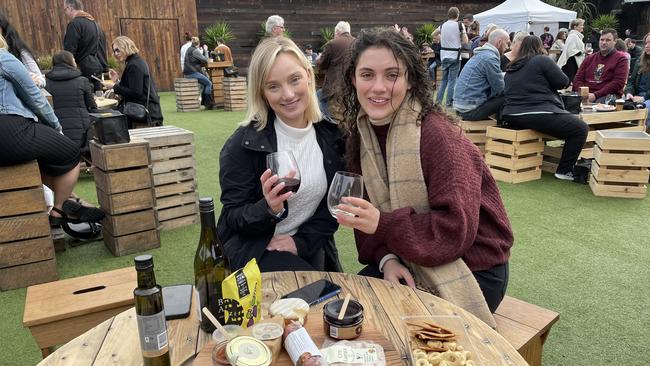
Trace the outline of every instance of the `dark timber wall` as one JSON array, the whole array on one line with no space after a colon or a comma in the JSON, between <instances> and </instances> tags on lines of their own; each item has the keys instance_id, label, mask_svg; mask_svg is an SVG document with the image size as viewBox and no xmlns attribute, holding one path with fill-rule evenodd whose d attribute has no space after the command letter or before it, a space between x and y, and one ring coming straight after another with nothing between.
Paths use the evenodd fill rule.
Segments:
<instances>
[{"instance_id":1,"label":"dark timber wall","mask_svg":"<svg viewBox=\"0 0 650 366\"><path fill-rule=\"evenodd\" d=\"M185 31L196 32L197 26L195 0L82 0L85 10L95 17L106 34L107 42L122 34L132 38L150 67L160 90L173 90L173 78L180 76L179 48ZM65 31L68 20L63 11L63 0L0 0L0 9L17 29L21 36L34 50L38 56L50 54L62 49ZM111 57L110 48L106 47Z\"/></svg>"},{"instance_id":2,"label":"dark timber wall","mask_svg":"<svg viewBox=\"0 0 650 366\"><path fill-rule=\"evenodd\" d=\"M243 67L247 66L252 52L259 41L258 33L268 16L278 14L284 18L286 29L291 32L293 40L301 47L311 43L317 50L322 44L320 37L320 29L326 27L334 28L338 21L343 20L350 22L353 35L363 28L378 26L390 26L396 23L407 26L411 34L415 34L416 27L428 22L440 23L445 20L448 8L452 6L459 7L461 14L470 13L478 13L498 5L502 1L465 1L461 3L454 1L426 0L401 1L369 0L343 1L319 0L292 0L278 1L256 0L196 0L198 23L200 31L222 19L229 22L237 39L230 42L236 64Z\"/></svg>"}]
</instances>

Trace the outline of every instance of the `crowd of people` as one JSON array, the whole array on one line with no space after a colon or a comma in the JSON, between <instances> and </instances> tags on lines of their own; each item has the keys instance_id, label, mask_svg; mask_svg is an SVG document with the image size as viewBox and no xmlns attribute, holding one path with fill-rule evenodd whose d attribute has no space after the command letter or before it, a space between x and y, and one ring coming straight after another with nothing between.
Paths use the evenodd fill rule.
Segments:
<instances>
[{"instance_id":1,"label":"crowd of people","mask_svg":"<svg viewBox=\"0 0 650 366\"><path fill-rule=\"evenodd\" d=\"M461 134L457 120L481 120L494 116L499 123L516 128L530 128L566 140L555 178L569 180L587 135L587 125L564 108L558 89L589 87L588 101L600 102L611 93L646 105L650 71L650 34L643 38L643 49L626 39L624 51L616 51L617 31L607 28L599 33L598 51L590 52L583 42L584 21L578 18L554 37L547 28L540 37L525 32L511 33L491 23L481 35L477 21L452 6L445 22L432 33L434 44L416 45L406 27L362 29L354 38L349 22L341 21L335 27L334 39L325 44L320 55L309 46L302 49L286 36L284 19L276 14L266 20L267 35L255 48L248 69L248 110L245 118L220 151L221 213L218 220L218 233L233 270L255 257L262 271L294 270L341 270L333 235L340 225L353 228L362 274L437 291L488 322L506 293L509 275L508 262L514 237L497 185L477 148ZM42 79L33 53L1 15L0 50L0 160L3 165L38 160L44 183L55 191L55 203L50 218L52 224L99 214L95 211L66 205L78 176L80 152L88 147L88 115L96 109L92 92L108 85L121 97L121 104L132 102L147 106L149 126L163 124L159 99L151 72L132 39L121 35L110 42L112 53L125 66L122 73L107 69L104 33L91 15L83 11L80 0L65 0L65 12L70 18L63 49L54 56L54 69ZM233 60L230 50L221 39L213 52L188 33L179 53L184 77L199 79L207 108L213 107L211 84L203 68L213 58ZM344 170L364 176L364 197L346 197L334 217L328 208L327 193L336 172ZM268 153L292 150L302 179L298 191L292 191L265 165ZM44 85L54 97L54 110L39 92L38 85ZM434 99L432 79L438 67L443 79ZM315 69L324 76L321 88L316 88ZM99 82L106 71L112 82ZM433 55L425 65L422 54ZM554 49L558 60L548 55Z\"/></svg>"}]
</instances>

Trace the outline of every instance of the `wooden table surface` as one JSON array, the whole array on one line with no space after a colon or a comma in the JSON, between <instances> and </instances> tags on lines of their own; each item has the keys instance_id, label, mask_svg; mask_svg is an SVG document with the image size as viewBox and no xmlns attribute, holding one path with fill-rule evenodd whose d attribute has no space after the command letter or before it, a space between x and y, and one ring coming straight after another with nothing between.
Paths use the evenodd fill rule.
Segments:
<instances>
[{"instance_id":1,"label":"wooden table surface","mask_svg":"<svg viewBox=\"0 0 650 366\"><path fill-rule=\"evenodd\" d=\"M365 323L378 330L390 340L402 356L402 364L407 365L402 320L402 316L431 315L459 315L463 320L470 340L484 365L528 365L525 361L505 339L484 323L465 311L446 301L427 293L378 279L343 273L307 272L274 272L263 274L263 318L268 312L268 306L279 297L302 286L322 278L331 280L342 287L342 294L351 293L365 308ZM66 344L42 361L39 365L142 365L142 361L134 307L102 323ZM168 321L167 325L170 344L171 365L190 364L196 354L210 341L211 335L201 331L198 326L197 309L193 302L190 318ZM318 304L315 309L322 309L324 304Z\"/></svg>"}]
</instances>

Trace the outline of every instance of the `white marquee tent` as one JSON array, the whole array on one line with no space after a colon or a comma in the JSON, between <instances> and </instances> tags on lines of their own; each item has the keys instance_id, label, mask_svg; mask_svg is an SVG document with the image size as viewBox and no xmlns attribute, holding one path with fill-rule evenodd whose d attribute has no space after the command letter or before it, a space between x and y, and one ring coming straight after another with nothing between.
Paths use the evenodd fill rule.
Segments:
<instances>
[{"instance_id":1,"label":"white marquee tent","mask_svg":"<svg viewBox=\"0 0 650 366\"><path fill-rule=\"evenodd\" d=\"M532 32L536 35L541 35L545 26L550 27L550 33L555 36L559 28L558 22L569 22L576 18L576 12L552 6L539 0L506 0L501 4L484 12L474 15L475 20L479 21L482 34L488 24L493 23L509 32L523 31Z\"/></svg>"}]
</instances>

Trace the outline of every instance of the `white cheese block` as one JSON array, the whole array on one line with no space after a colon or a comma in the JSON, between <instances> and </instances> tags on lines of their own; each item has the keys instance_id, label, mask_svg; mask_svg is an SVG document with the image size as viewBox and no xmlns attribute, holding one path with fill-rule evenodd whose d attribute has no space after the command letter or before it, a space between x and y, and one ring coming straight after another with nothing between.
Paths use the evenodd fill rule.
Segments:
<instances>
[{"instance_id":1,"label":"white cheese block","mask_svg":"<svg viewBox=\"0 0 650 366\"><path fill-rule=\"evenodd\" d=\"M280 299L275 301L270 305L269 312L271 316L282 316L285 320L295 320L300 322L304 324L304 320L309 312L309 306L307 302L302 299L296 298L287 298L285 299Z\"/></svg>"}]
</instances>

